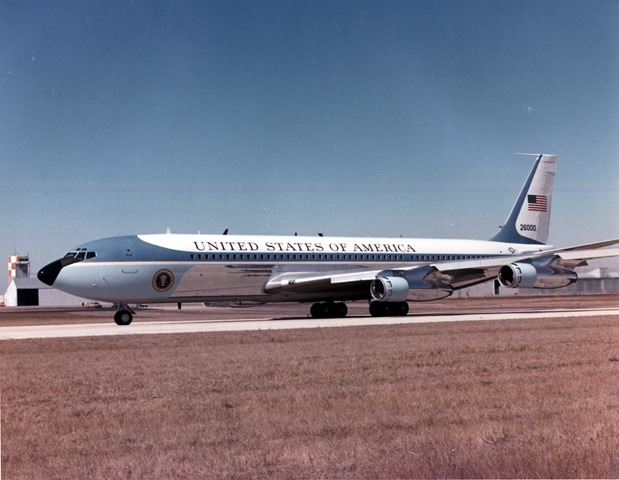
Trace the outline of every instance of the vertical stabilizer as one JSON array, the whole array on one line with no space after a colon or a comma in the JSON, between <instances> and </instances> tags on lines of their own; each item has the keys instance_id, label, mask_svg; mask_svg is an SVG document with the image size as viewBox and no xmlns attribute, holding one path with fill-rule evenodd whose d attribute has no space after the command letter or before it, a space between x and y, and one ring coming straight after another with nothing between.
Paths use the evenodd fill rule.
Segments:
<instances>
[{"instance_id":1,"label":"vertical stabilizer","mask_svg":"<svg viewBox=\"0 0 619 480\"><path fill-rule=\"evenodd\" d=\"M505 223L501 229L491 240L501 242L535 244L545 244L548 240L553 189L557 160L556 155L535 155L536 161Z\"/></svg>"}]
</instances>

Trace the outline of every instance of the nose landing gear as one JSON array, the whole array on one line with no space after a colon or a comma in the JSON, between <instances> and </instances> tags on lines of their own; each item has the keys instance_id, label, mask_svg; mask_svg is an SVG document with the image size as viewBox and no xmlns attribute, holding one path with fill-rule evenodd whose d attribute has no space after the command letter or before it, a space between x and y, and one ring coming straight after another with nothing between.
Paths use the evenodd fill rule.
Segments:
<instances>
[{"instance_id":1,"label":"nose landing gear","mask_svg":"<svg viewBox=\"0 0 619 480\"><path fill-rule=\"evenodd\" d=\"M114 318L116 324L120 326L128 325L132 322L133 318L134 311L130 309L127 305L119 304L119 310L115 313Z\"/></svg>"}]
</instances>

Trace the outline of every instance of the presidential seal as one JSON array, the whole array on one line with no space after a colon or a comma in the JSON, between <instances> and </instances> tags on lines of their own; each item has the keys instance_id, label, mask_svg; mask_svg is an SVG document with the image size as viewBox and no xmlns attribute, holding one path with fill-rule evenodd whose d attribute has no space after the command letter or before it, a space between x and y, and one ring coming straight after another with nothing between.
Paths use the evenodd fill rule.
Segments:
<instances>
[{"instance_id":1,"label":"presidential seal","mask_svg":"<svg viewBox=\"0 0 619 480\"><path fill-rule=\"evenodd\" d=\"M155 290L159 292L164 292L168 290L173 286L174 282L174 277L172 272L166 269L161 269L155 273L153 278L152 285Z\"/></svg>"}]
</instances>

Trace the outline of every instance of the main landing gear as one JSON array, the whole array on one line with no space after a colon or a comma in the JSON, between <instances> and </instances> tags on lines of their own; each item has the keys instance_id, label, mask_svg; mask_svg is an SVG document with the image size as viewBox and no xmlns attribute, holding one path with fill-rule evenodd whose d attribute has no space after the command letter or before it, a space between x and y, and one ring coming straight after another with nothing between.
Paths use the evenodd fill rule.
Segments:
<instances>
[{"instance_id":1,"label":"main landing gear","mask_svg":"<svg viewBox=\"0 0 619 480\"><path fill-rule=\"evenodd\" d=\"M346 304L342 302L328 302L324 303L314 303L311 308L310 313L313 318L342 318L346 316L348 311Z\"/></svg>"},{"instance_id":2,"label":"main landing gear","mask_svg":"<svg viewBox=\"0 0 619 480\"><path fill-rule=\"evenodd\" d=\"M369 310L371 315L375 317L390 316L406 316L409 311L409 306L407 302L385 302L375 301L370 304ZM342 318L346 316L348 310L346 304L342 302L328 302L324 303L314 303L311 308L310 313L313 318Z\"/></svg>"},{"instance_id":3,"label":"main landing gear","mask_svg":"<svg viewBox=\"0 0 619 480\"><path fill-rule=\"evenodd\" d=\"M385 302L375 301L370 304L369 310L371 315L375 317L388 316L406 316L409 311L409 306L406 301L402 302Z\"/></svg>"},{"instance_id":4,"label":"main landing gear","mask_svg":"<svg viewBox=\"0 0 619 480\"><path fill-rule=\"evenodd\" d=\"M128 325L132 322L133 318L134 311L130 309L130 307L126 305L120 304L119 309L114 316L115 323L120 326Z\"/></svg>"}]
</instances>

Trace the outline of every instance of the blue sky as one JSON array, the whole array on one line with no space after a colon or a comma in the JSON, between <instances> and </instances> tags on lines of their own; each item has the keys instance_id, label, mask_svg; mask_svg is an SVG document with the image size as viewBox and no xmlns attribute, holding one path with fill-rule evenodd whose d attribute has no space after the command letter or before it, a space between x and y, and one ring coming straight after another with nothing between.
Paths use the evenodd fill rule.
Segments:
<instances>
[{"instance_id":1,"label":"blue sky","mask_svg":"<svg viewBox=\"0 0 619 480\"><path fill-rule=\"evenodd\" d=\"M35 270L83 241L119 234L173 232L265 234L304 234L490 238L504 220L531 166L530 160L513 152L553 153L559 155L551 231L551 242L564 246L619 236L619 1L291 1L4 1L0 2L0 164L2 168L0 254L29 253Z\"/></svg>"}]
</instances>

